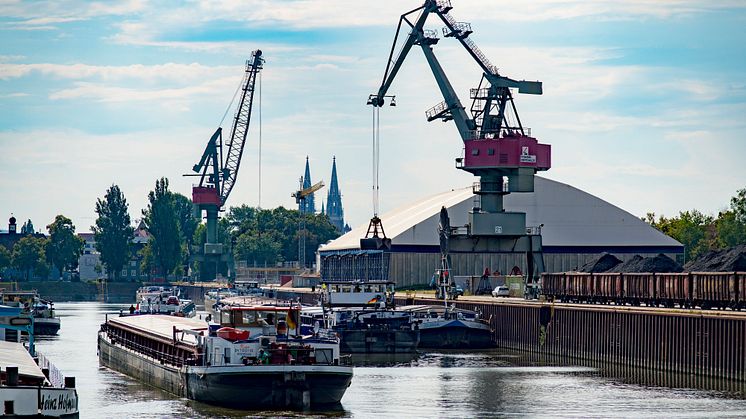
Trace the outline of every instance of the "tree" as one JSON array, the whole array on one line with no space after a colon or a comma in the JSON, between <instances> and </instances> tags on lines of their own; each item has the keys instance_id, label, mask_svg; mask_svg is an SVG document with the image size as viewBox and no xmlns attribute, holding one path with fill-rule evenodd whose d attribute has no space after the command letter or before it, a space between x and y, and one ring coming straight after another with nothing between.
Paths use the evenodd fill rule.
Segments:
<instances>
[{"instance_id":1,"label":"tree","mask_svg":"<svg viewBox=\"0 0 746 419\"><path fill-rule=\"evenodd\" d=\"M737 221L743 224L746 224L746 188L738 190L736 196L732 197L730 202L731 210L734 214Z\"/></svg>"},{"instance_id":2,"label":"tree","mask_svg":"<svg viewBox=\"0 0 746 419\"><path fill-rule=\"evenodd\" d=\"M717 243L719 248L731 247L742 244L746 244L746 224L738 221L736 214L732 211L725 211L720 213L715 223L717 235Z\"/></svg>"},{"instance_id":3,"label":"tree","mask_svg":"<svg viewBox=\"0 0 746 419\"><path fill-rule=\"evenodd\" d=\"M12 265L24 273L25 280L28 280L36 275L45 276L48 271L48 267L45 263L45 251L47 239L42 237L26 236L17 241L13 248L12 257Z\"/></svg>"},{"instance_id":4,"label":"tree","mask_svg":"<svg viewBox=\"0 0 746 419\"><path fill-rule=\"evenodd\" d=\"M11 254L9 250L4 246L0 245L0 278L2 278L2 275L3 271L11 265Z\"/></svg>"},{"instance_id":5,"label":"tree","mask_svg":"<svg viewBox=\"0 0 746 419\"><path fill-rule=\"evenodd\" d=\"M173 195L168 189L168 178L162 178L156 181L155 189L148 194L149 205L147 209L142 212L147 229L151 237L149 243L155 265L159 268L164 277L174 273L182 260L184 249L184 238L179 226L179 222L175 208Z\"/></svg>"},{"instance_id":6,"label":"tree","mask_svg":"<svg viewBox=\"0 0 746 419\"><path fill-rule=\"evenodd\" d=\"M193 202L184 195L177 193L172 193L174 208L182 235L186 246L186 253L184 251L182 265L189 265L189 256L191 253L191 247L194 242L194 235L198 225L200 224L200 219L194 216Z\"/></svg>"},{"instance_id":7,"label":"tree","mask_svg":"<svg viewBox=\"0 0 746 419\"><path fill-rule=\"evenodd\" d=\"M119 279L122 270L130 259L132 248L132 242L134 231L128 211L128 204L118 185L112 185L107 191L103 200L98 198L95 210L98 216L92 229L95 239L95 247L100 253L101 264L105 267L109 279Z\"/></svg>"},{"instance_id":8,"label":"tree","mask_svg":"<svg viewBox=\"0 0 746 419\"><path fill-rule=\"evenodd\" d=\"M46 226L49 233L49 239L46 246L46 256L47 260L50 264L58 269L61 279L64 272L67 268L71 270L77 267L79 257L82 253L84 245L84 240L75 235L75 227L70 219L62 215L57 215L53 223Z\"/></svg>"}]
</instances>

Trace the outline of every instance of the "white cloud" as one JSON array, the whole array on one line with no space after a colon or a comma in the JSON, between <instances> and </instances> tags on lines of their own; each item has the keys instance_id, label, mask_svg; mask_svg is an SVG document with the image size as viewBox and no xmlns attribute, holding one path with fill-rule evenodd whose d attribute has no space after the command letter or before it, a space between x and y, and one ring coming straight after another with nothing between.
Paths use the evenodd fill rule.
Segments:
<instances>
[{"instance_id":1,"label":"white cloud","mask_svg":"<svg viewBox=\"0 0 746 419\"><path fill-rule=\"evenodd\" d=\"M208 66L197 63L186 64L170 63L151 65L134 64L123 66L92 65L79 63L75 64L64 64L42 63L27 64L7 63L0 62L0 80L5 80L27 76L35 72L47 76L65 79L84 79L97 78L102 80L113 81L128 79L137 79L150 82L169 80L182 80L186 82L203 79L208 77L223 76L237 71L241 66Z\"/></svg>"}]
</instances>

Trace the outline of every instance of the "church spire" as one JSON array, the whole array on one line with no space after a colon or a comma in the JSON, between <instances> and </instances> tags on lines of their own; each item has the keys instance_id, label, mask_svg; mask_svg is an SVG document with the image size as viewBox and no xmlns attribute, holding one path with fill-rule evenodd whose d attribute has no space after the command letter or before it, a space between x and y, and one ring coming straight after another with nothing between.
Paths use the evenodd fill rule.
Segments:
<instances>
[{"instance_id":1,"label":"church spire","mask_svg":"<svg viewBox=\"0 0 746 419\"><path fill-rule=\"evenodd\" d=\"M310 214L314 214L316 210L315 205L314 193L307 196L305 200L301 200L299 204L299 211L303 213ZM302 188L305 189L311 187L312 185L310 170L309 159L306 155L305 173L304 174Z\"/></svg>"},{"instance_id":2,"label":"church spire","mask_svg":"<svg viewBox=\"0 0 746 419\"><path fill-rule=\"evenodd\" d=\"M326 205L326 212L330 221L340 232L344 233L345 231L344 214L341 199L342 195L339 189L336 162L336 157L334 157L329 191L328 193Z\"/></svg>"}]
</instances>

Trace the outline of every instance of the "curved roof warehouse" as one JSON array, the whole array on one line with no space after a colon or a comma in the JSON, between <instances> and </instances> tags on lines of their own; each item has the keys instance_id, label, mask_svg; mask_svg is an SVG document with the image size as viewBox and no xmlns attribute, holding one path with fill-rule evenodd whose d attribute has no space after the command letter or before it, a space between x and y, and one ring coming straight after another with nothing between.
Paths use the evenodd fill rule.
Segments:
<instances>
[{"instance_id":1,"label":"curved roof warehouse","mask_svg":"<svg viewBox=\"0 0 746 419\"><path fill-rule=\"evenodd\" d=\"M652 227L634 215L590 194L566 184L536 176L534 193L511 193L505 197L505 210L525 212L528 226L541 226L546 271L559 271L572 270L603 252L612 253L624 261L636 254L649 255L663 253L675 258L683 255L683 245ZM448 210L452 227L467 224L467 215L474 205L475 197L470 186L434 195L393 210L381 216L387 236L392 239L390 278L402 285L428 281L438 262L438 224L440 207L445 206ZM524 258L513 255L471 254L467 261L452 260L455 275L480 275L486 266L492 271L507 272L514 264L520 266ZM346 234L320 247L322 274L325 256L361 252L359 240L367 232L367 224L358 226ZM416 267L397 271L397 259ZM412 257L397 257L398 253L415 255L434 254L432 258Z\"/></svg>"}]
</instances>

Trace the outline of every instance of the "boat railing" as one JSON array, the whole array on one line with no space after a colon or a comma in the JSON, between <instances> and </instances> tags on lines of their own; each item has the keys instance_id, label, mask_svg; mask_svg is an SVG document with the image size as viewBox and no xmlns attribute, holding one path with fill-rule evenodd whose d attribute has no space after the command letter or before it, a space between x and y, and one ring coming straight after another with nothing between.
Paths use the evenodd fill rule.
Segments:
<instances>
[{"instance_id":1,"label":"boat railing","mask_svg":"<svg viewBox=\"0 0 746 419\"><path fill-rule=\"evenodd\" d=\"M142 354L162 363L171 365L179 368L186 364L197 365L196 359L185 358L181 356L171 354L167 350L173 348L158 342L154 342L144 339L140 336L136 336L135 339L141 340L142 343L135 340L127 336L127 334L120 330L109 326L105 323L101 325L101 330L107 334L107 336L112 343Z\"/></svg>"}]
</instances>

